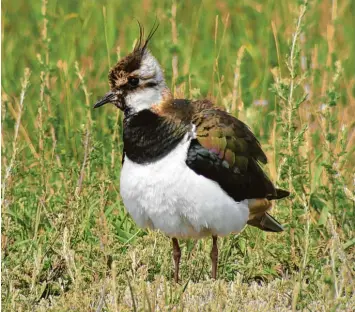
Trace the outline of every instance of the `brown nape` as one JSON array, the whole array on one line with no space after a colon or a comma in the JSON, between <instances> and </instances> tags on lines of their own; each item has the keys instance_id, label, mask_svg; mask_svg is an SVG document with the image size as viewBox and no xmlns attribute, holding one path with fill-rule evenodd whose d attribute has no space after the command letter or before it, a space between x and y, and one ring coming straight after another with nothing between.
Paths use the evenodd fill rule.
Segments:
<instances>
[{"instance_id":1,"label":"brown nape","mask_svg":"<svg viewBox=\"0 0 355 312\"><path fill-rule=\"evenodd\" d=\"M180 99L174 99L170 96L165 98L162 102L157 104L152 107L152 111L156 113L156 114L160 116L165 117L173 121L179 122L181 121L187 124L189 124L191 121L193 113L193 108L188 100Z\"/></svg>"},{"instance_id":2,"label":"brown nape","mask_svg":"<svg viewBox=\"0 0 355 312\"><path fill-rule=\"evenodd\" d=\"M190 124L193 118L194 114L202 111L205 109L213 108L218 109L214 107L212 102L206 99L193 101L188 100L184 99L173 99L171 92L168 87L163 95L163 100L161 103L157 104L152 107L152 111L153 111L160 116L167 117L174 120L179 121Z\"/></svg>"}]
</instances>

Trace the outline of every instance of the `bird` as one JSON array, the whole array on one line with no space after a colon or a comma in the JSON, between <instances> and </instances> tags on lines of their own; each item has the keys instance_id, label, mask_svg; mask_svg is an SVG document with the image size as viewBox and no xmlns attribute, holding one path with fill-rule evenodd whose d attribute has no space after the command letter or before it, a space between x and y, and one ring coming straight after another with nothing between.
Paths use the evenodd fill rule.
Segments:
<instances>
[{"instance_id":1,"label":"bird","mask_svg":"<svg viewBox=\"0 0 355 312\"><path fill-rule=\"evenodd\" d=\"M269 214L273 201L289 196L289 192L276 187L262 169L261 164L267 164L267 158L258 140L247 125L207 99L196 100L182 99L175 99L165 80L162 67L147 47L159 26L155 23L145 38L143 26L139 23L139 37L132 51L111 68L108 75L110 90L94 105L95 109L110 102L123 112L123 153L120 177L120 194L125 208L139 227L159 230L171 238L174 264L174 279L178 284L181 253L179 239L212 237L212 248L210 254L212 266L211 279L217 279L218 249L218 237L241 232L247 224L265 231L274 232L284 231L282 225Z\"/></svg>"}]
</instances>

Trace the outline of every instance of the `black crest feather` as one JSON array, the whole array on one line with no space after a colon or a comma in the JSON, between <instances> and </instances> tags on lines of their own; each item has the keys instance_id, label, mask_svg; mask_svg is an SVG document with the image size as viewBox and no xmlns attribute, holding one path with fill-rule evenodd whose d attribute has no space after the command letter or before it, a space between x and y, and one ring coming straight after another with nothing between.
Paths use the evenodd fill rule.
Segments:
<instances>
[{"instance_id":1,"label":"black crest feather","mask_svg":"<svg viewBox=\"0 0 355 312\"><path fill-rule=\"evenodd\" d=\"M147 47L149 42L157 30L159 26L159 23L156 18L154 22L154 23L146 39L144 39L144 28L138 20L137 20L139 27L140 35L138 40L134 48L134 52L140 52L141 55L143 55Z\"/></svg>"}]
</instances>

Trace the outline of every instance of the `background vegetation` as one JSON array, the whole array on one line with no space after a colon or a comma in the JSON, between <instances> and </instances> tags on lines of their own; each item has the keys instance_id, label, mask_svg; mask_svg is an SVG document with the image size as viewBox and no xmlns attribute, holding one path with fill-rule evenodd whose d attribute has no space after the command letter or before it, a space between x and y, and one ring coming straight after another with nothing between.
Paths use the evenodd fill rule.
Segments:
<instances>
[{"instance_id":1,"label":"background vegetation","mask_svg":"<svg viewBox=\"0 0 355 312\"><path fill-rule=\"evenodd\" d=\"M355 211L354 169L355 125L355 1L310 1L306 8L301 2L276 0L212 1L92 1L37 1L3 0L2 5L2 304L4 311L72 311L179 310L278 311L300 310L309 311L354 311ZM191 98L207 96L248 124L260 139L270 161L265 169L276 183L292 192L292 197L275 204L274 215L286 226L282 234L270 234L248 227L243 233L220 239L219 280L210 281L210 240L183 242L182 285L175 285L172 280L172 264L170 240L160 233L138 229L125 211L119 196L119 181L121 158L121 114L113 107L92 111L93 103L108 90L107 71L116 61L130 51L138 35L137 19L149 30L156 17L161 24L151 44L151 50L164 67L167 80L178 96Z\"/></svg>"}]
</instances>

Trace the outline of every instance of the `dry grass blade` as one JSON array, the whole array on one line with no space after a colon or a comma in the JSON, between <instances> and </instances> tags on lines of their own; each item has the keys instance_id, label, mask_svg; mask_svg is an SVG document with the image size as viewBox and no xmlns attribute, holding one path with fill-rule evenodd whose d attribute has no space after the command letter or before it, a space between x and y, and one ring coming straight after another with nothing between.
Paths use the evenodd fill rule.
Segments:
<instances>
[{"instance_id":1,"label":"dry grass blade","mask_svg":"<svg viewBox=\"0 0 355 312\"><path fill-rule=\"evenodd\" d=\"M21 91L19 105L19 110L17 114L17 119L15 125L14 131L14 135L12 141L12 155L9 164L5 170L5 174L2 180L2 202L6 208L7 205L5 199L6 186L9 179L11 175L11 172L14 166L18 151L18 136L21 123L22 113L23 112L25 96L30 83L30 78L31 72L29 68L25 68L24 75L21 84Z\"/></svg>"}]
</instances>

